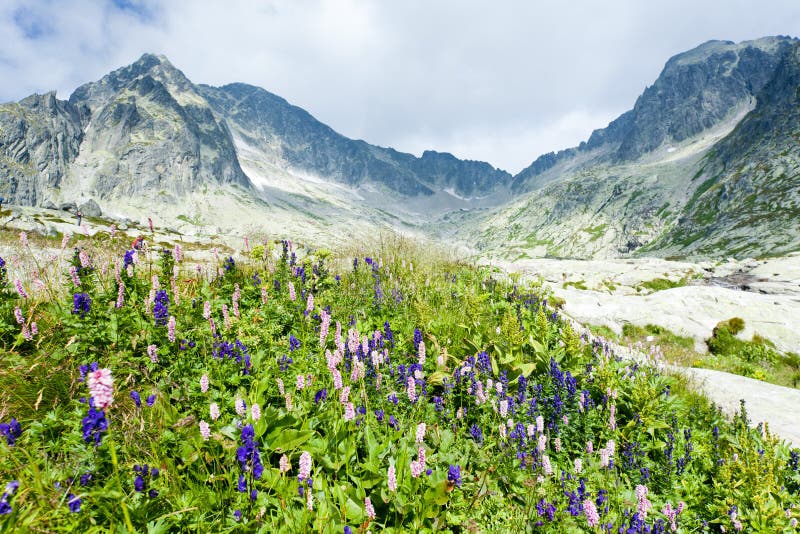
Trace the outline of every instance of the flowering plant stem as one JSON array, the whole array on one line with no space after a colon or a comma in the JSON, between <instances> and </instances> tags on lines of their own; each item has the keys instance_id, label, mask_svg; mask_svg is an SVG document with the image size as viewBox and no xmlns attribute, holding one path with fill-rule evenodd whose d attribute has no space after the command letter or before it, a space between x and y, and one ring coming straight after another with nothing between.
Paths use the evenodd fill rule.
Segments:
<instances>
[{"instance_id":1,"label":"flowering plant stem","mask_svg":"<svg viewBox=\"0 0 800 534\"><path fill-rule=\"evenodd\" d=\"M108 443L115 474L121 492L124 494L124 490L123 490L120 477L116 452L115 442L110 430L106 439ZM124 502L120 502L126 526L129 532L135 532L128 511L127 506Z\"/></svg>"}]
</instances>

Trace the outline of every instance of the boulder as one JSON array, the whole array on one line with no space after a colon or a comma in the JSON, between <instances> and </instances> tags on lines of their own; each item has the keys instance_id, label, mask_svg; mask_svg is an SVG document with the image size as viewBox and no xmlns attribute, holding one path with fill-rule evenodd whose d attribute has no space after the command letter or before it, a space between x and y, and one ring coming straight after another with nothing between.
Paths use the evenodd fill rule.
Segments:
<instances>
[{"instance_id":1,"label":"boulder","mask_svg":"<svg viewBox=\"0 0 800 534\"><path fill-rule=\"evenodd\" d=\"M77 206L75 202L62 202L58 207L59 210L64 211L75 212L77 208Z\"/></svg>"},{"instance_id":2,"label":"boulder","mask_svg":"<svg viewBox=\"0 0 800 534\"><path fill-rule=\"evenodd\" d=\"M102 211L97 203L93 199L89 199L88 201L84 203L80 206L80 210L83 212L84 216L93 217L99 217L102 215Z\"/></svg>"}]
</instances>

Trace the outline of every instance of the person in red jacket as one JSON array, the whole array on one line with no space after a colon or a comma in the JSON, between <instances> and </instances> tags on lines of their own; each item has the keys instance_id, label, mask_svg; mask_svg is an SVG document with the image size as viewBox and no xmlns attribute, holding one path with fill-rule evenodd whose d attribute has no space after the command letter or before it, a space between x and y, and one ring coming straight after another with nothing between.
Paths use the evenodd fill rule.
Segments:
<instances>
[{"instance_id":1,"label":"person in red jacket","mask_svg":"<svg viewBox=\"0 0 800 534\"><path fill-rule=\"evenodd\" d=\"M137 251L142 249L144 242L143 236L139 236L134 240L132 244L132 248Z\"/></svg>"}]
</instances>

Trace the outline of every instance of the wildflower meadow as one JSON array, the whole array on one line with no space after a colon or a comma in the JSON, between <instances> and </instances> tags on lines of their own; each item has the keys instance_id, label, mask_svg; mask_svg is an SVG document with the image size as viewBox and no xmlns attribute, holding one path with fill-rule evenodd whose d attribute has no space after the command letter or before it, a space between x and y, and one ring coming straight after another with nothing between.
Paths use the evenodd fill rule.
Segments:
<instances>
[{"instance_id":1,"label":"wildflower meadow","mask_svg":"<svg viewBox=\"0 0 800 534\"><path fill-rule=\"evenodd\" d=\"M25 271L33 244L20 242L16 261L0 258L0 532L552 532L655 533L678 532L795 532L800 512L800 455L761 426L750 427L745 406L730 420L658 361L620 359L606 342L582 333L561 315L541 286L489 268L457 262L398 238L385 239L370 249L299 251L290 241L264 242L195 262L178 244L128 249L123 239L107 235L65 238L47 269Z\"/></svg>"}]
</instances>

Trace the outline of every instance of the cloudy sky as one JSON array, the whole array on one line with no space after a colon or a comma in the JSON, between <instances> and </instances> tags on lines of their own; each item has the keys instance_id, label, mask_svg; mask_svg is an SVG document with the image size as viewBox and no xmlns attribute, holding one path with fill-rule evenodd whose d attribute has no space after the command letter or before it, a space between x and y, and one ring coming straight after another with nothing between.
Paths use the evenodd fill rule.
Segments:
<instances>
[{"instance_id":1,"label":"cloudy sky","mask_svg":"<svg viewBox=\"0 0 800 534\"><path fill-rule=\"evenodd\" d=\"M17 100L32 93L54 89L64 99L81 83L97 79L111 70L130 63L146 52L163 53L194 82L220 85L238 80L260 86L302 107L344 135L418 154L425 149L451 152L462 158L484 160L515 173L542 153L573 146L629 108L644 88L655 80L668 57L711 39L740 41L767 35L800 35L800 0L571 0L506 1L434 0L275 0L0 0L0 101Z\"/></svg>"}]
</instances>

